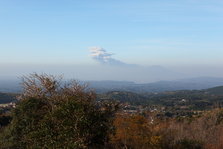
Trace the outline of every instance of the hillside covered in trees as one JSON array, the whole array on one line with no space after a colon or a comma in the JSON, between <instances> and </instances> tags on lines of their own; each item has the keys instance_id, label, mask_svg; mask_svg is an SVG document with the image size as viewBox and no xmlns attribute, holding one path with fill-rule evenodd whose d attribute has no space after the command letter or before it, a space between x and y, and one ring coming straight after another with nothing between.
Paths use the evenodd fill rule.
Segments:
<instances>
[{"instance_id":1,"label":"hillside covered in trees","mask_svg":"<svg viewBox=\"0 0 223 149\"><path fill-rule=\"evenodd\" d=\"M88 87L75 81L61 84L61 79L53 76L44 74L43 75L33 74L24 78L23 83L24 91L20 94L1 94L1 96L8 101L13 101L17 98L16 104L10 105L5 107L1 107L0 120L0 148L4 149L37 148L80 148L78 149L91 148L96 149L103 148L118 149L122 148L133 149L219 149L223 148L223 109L221 108L223 96L223 87L218 87L205 90L200 90L186 91L188 90L158 93L137 93L118 91L110 92L102 94L97 94L89 89Z\"/></svg>"},{"instance_id":2,"label":"hillside covered in trees","mask_svg":"<svg viewBox=\"0 0 223 149\"><path fill-rule=\"evenodd\" d=\"M19 94L9 93L1 93L0 91L0 104L8 103L13 102L17 101L16 100L16 96Z\"/></svg>"},{"instance_id":3,"label":"hillside covered in trees","mask_svg":"<svg viewBox=\"0 0 223 149\"><path fill-rule=\"evenodd\" d=\"M207 110L217 106L220 107L223 105L223 87L221 86L204 90L187 90L173 91L157 93L138 93L119 91L108 92L103 94L98 94L98 99L101 100L112 100L110 99L116 100L122 103L126 103L125 102L129 103L133 105L145 105L143 106L152 105L156 105L169 107L186 106L190 109L193 110Z\"/></svg>"}]
</instances>

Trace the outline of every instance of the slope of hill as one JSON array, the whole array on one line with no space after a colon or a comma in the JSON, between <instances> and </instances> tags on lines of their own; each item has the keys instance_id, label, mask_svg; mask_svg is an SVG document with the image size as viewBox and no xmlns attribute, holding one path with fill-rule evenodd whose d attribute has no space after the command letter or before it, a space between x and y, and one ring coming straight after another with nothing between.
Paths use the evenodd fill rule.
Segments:
<instances>
[{"instance_id":1,"label":"slope of hill","mask_svg":"<svg viewBox=\"0 0 223 149\"><path fill-rule=\"evenodd\" d=\"M207 93L215 95L223 95L223 86L219 86L217 87L216 87L205 90Z\"/></svg>"},{"instance_id":2,"label":"slope of hill","mask_svg":"<svg viewBox=\"0 0 223 149\"><path fill-rule=\"evenodd\" d=\"M189 110L204 110L211 109L215 107L223 107L223 86L218 86L220 87L216 87L203 90L184 90L172 91L156 93L137 93L122 91L116 91L100 94L99 93L98 98L102 100L105 99L109 100L110 99L117 100L123 103L127 102L133 105L158 105L166 107L178 109L185 108Z\"/></svg>"},{"instance_id":3,"label":"slope of hill","mask_svg":"<svg viewBox=\"0 0 223 149\"><path fill-rule=\"evenodd\" d=\"M100 94L98 95L98 99L105 100L117 100L121 102L128 102L136 104L140 104L147 99L147 97L141 94L139 94L131 92L130 92L114 91L113 92L103 93L105 94Z\"/></svg>"},{"instance_id":4,"label":"slope of hill","mask_svg":"<svg viewBox=\"0 0 223 149\"><path fill-rule=\"evenodd\" d=\"M0 93L0 104L3 104L12 102L16 101L16 98L17 94L9 93Z\"/></svg>"}]
</instances>

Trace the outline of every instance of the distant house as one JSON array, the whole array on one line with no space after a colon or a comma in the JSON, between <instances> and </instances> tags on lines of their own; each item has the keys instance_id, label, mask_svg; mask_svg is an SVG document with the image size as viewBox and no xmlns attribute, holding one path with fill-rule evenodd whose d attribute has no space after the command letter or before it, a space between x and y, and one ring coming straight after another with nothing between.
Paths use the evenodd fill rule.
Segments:
<instances>
[{"instance_id":1,"label":"distant house","mask_svg":"<svg viewBox=\"0 0 223 149\"><path fill-rule=\"evenodd\" d=\"M186 99L182 99L181 102L186 102L187 100Z\"/></svg>"}]
</instances>

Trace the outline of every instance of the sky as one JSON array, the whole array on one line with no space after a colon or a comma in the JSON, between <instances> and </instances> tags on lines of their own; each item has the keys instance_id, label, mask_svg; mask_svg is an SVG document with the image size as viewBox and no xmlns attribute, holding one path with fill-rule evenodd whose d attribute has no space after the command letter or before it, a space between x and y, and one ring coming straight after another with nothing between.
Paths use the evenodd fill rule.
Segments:
<instances>
[{"instance_id":1,"label":"sky","mask_svg":"<svg viewBox=\"0 0 223 149\"><path fill-rule=\"evenodd\" d=\"M198 67L205 71L199 73L211 72L209 68L220 69L223 65L223 1L221 0L126 0L113 0L111 1L99 0L20 0L0 0L0 75L13 75L20 70L20 74L36 70L27 68L34 68L43 71L52 66L59 68L71 66L98 66L101 62L92 52L92 48L104 49L105 55L111 60L125 64L131 64L143 66L161 66L173 69L177 71L181 69L185 71L196 71ZM222 72L217 71L212 75L220 76ZM43 70L43 66L47 66ZM209 75L208 73L203 75Z\"/></svg>"}]
</instances>

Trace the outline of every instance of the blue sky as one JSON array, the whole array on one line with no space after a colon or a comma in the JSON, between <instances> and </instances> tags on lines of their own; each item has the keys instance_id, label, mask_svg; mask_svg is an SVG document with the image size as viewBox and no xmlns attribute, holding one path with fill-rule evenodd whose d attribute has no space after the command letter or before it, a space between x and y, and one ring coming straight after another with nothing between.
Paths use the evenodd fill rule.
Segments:
<instances>
[{"instance_id":1,"label":"blue sky","mask_svg":"<svg viewBox=\"0 0 223 149\"><path fill-rule=\"evenodd\" d=\"M99 46L114 54L114 58L131 64L173 66L190 65L207 65L219 66L223 65L223 0L136 0L113 0L109 1L101 0L0 0L0 64L10 65L15 64L82 64L87 65L96 63L90 56L89 47L95 46Z\"/></svg>"}]
</instances>

